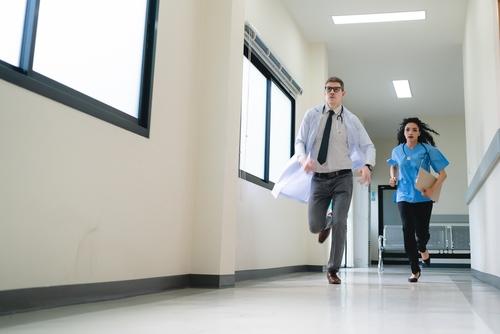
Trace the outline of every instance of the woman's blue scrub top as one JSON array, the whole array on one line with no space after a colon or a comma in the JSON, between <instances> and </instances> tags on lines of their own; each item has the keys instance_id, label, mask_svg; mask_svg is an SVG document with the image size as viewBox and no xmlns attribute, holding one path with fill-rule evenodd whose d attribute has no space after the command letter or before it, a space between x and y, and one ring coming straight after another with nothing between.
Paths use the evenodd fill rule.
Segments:
<instances>
[{"instance_id":1,"label":"woman's blue scrub top","mask_svg":"<svg viewBox=\"0 0 500 334\"><path fill-rule=\"evenodd\" d=\"M422 195L420 191L415 188L415 183L420 166L430 173L430 165L437 174L449 164L445 156L435 147L428 144L418 143L412 150L405 144L401 144L395 147L392 151L391 158L386 161L389 165L398 167L398 180L396 196L396 202L406 201L412 203L431 201L431 199Z\"/></svg>"}]
</instances>

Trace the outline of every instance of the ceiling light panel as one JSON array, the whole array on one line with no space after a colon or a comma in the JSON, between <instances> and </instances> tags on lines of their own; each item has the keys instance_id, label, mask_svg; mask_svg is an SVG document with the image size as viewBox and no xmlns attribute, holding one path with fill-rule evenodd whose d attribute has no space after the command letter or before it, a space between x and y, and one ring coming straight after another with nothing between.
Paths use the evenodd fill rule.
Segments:
<instances>
[{"instance_id":1,"label":"ceiling light panel","mask_svg":"<svg viewBox=\"0 0 500 334\"><path fill-rule=\"evenodd\" d=\"M408 80L393 80L393 85L396 92L398 98L410 98L413 96L412 95Z\"/></svg>"},{"instance_id":2,"label":"ceiling light panel","mask_svg":"<svg viewBox=\"0 0 500 334\"><path fill-rule=\"evenodd\" d=\"M411 12L402 12L386 13L372 14L354 15L332 16L334 24L343 24L366 23L391 22L402 21L424 20L426 17L426 11L413 11Z\"/></svg>"}]
</instances>

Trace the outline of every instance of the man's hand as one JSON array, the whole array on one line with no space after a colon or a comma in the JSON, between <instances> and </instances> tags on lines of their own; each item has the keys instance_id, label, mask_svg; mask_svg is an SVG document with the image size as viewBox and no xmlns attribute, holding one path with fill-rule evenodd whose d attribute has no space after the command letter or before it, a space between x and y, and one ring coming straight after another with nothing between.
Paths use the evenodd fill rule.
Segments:
<instances>
[{"instance_id":1,"label":"man's hand","mask_svg":"<svg viewBox=\"0 0 500 334\"><path fill-rule=\"evenodd\" d=\"M369 185L371 182L371 172L367 166L363 166L361 169L361 176L359 182L360 183L364 185Z\"/></svg>"},{"instance_id":2,"label":"man's hand","mask_svg":"<svg viewBox=\"0 0 500 334\"><path fill-rule=\"evenodd\" d=\"M314 171L315 167L315 161L307 157L303 157L299 159L299 161L300 163L305 172L309 173L310 172Z\"/></svg>"}]
</instances>

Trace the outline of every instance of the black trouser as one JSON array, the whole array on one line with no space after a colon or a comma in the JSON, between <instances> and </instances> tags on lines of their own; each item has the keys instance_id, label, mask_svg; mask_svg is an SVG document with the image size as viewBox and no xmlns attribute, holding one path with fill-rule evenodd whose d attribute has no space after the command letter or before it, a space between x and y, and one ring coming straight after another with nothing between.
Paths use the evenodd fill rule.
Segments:
<instances>
[{"instance_id":1,"label":"black trouser","mask_svg":"<svg viewBox=\"0 0 500 334\"><path fill-rule=\"evenodd\" d=\"M433 203L432 201L415 203L411 203L402 201L404 202L398 202L398 207L403 225L403 230L405 250L410 262L412 273L420 272L418 256L419 258L418 251L425 252L426 250L427 243L430 237L429 226Z\"/></svg>"}]
</instances>

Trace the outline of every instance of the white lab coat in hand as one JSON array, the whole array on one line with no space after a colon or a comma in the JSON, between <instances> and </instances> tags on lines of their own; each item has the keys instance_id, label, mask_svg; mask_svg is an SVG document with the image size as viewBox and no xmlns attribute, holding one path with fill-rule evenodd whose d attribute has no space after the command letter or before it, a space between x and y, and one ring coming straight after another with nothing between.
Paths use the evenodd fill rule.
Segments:
<instances>
[{"instance_id":1,"label":"white lab coat in hand","mask_svg":"<svg viewBox=\"0 0 500 334\"><path fill-rule=\"evenodd\" d=\"M288 162L284 170L279 179L276 183L272 191L272 195L276 198L283 196L287 197L306 203L308 202L310 193L310 186L313 173L306 173L302 167L295 154Z\"/></svg>"}]
</instances>

